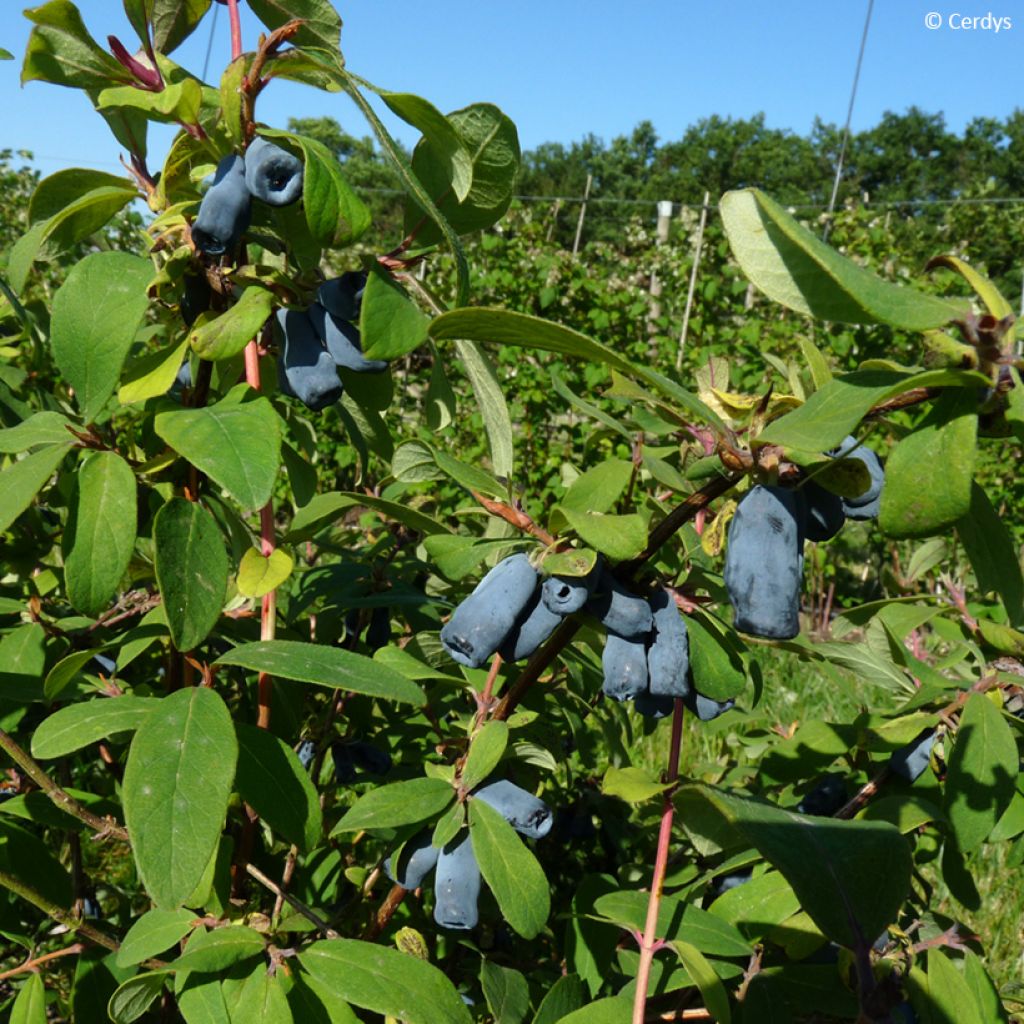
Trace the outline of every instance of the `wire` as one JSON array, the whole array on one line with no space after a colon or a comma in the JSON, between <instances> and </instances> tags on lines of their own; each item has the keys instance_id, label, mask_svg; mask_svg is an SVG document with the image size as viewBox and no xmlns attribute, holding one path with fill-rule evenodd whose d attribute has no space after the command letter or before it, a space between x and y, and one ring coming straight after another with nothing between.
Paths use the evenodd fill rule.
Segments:
<instances>
[{"instance_id":1,"label":"wire","mask_svg":"<svg viewBox=\"0 0 1024 1024\"><path fill-rule=\"evenodd\" d=\"M202 81L206 81L213 45L218 13L220 5L215 3L211 23L211 28L203 68L202 77Z\"/></svg>"}]
</instances>

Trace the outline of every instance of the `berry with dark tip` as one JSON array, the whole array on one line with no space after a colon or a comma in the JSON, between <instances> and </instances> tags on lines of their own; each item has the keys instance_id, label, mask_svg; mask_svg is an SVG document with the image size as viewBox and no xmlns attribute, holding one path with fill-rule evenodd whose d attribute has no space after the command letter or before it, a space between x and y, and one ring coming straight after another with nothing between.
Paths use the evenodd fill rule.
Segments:
<instances>
[{"instance_id":1,"label":"berry with dark tip","mask_svg":"<svg viewBox=\"0 0 1024 1024\"><path fill-rule=\"evenodd\" d=\"M458 605L448 622L441 630L440 638L449 655L457 662L471 668L478 668L492 656L508 635L535 592L538 576L525 554L519 553L503 559L486 574L471 594Z\"/></svg>"},{"instance_id":2,"label":"berry with dark tip","mask_svg":"<svg viewBox=\"0 0 1024 1024\"><path fill-rule=\"evenodd\" d=\"M254 137L245 153L245 183L251 195L269 205L277 207L289 205L301 197L303 186L303 165L300 159L278 146L261 137Z\"/></svg>"},{"instance_id":3,"label":"berry with dark tip","mask_svg":"<svg viewBox=\"0 0 1024 1024\"><path fill-rule=\"evenodd\" d=\"M906 781L912 783L920 777L928 766L930 761L931 752L936 736L934 729L928 729L923 731L912 741L892 754L889 761L889 770Z\"/></svg>"},{"instance_id":4,"label":"berry with dark tip","mask_svg":"<svg viewBox=\"0 0 1024 1024\"><path fill-rule=\"evenodd\" d=\"M646 600L623 587L607 569L603 569L592 594L586 605L586 610L597 618L609 633L630 640L642 639L651 631L653 620L651 609Z\"/></svg>"},{"instance_id":5,"label":"berry with dark tip","mask_svg":"<svg viewBox=\"0 0 1024 1024\"><path fill-rule=\"evenodd\" d=\"M344 391L333 360L322 344L305 312L293 309L280 309L276 315L283 334L282 350L278 362L278 371L283 391L297 398L313 411L319 411L338 401Z\"/></svg>"},{"instance_id":6,"label":"berry with dark tip","mask_svg":"<svg viewBox=\"0 0 1024 1024\"><path fill-rule=\"evenodd\" d=\"M592 592L601 572L601 565L599 561L585 577L549 576L542 584L542 601L551 612L564 616L575 613L584 607Z\"/></svg>"},{"instance_id":7,"label":"berry with dark tip","mask_svg":"<svg viewBox=\"0 0 1024 1024\"><path fill-rule=\"evenodd\" d=\"M368 360L362 355L359 329L352 323L335 317L319 304L315 303L308 309L308 315L316 331L337 366L341 366L359 373L378 373L384 371L388 364L383 360Z\"/></svg>"},{"instance_id":8,"label":"berry with dark tip","mask_svg":"<svg viewBox=\"0 0 1024 1024\"><path fill-rule=\"evenodd\" d=\"M480 871L472 847L468 832L462 832L442 848L437 859L434 884L435 896L434 919L441 927L452 929L472 929L478 922L478 902L481 880Z\"/></svg>"},{"instance_id":9,"label":"berry with dark tip","mask_svg":"<svg viewBox=\"0 0 1024 1024\"><path fill-rule=\"evenodd\" d=\"M734 624L736 629L748 634L769 639L791 639L799 634L799 602L801 586L802 532L800 528L799 501L794 491L779 487L756 485L743 497L729 526L724 571L725 584L734 610Z\"/></svg>"},{"instance_id":10,"label":"berry with dark tip","mask_svg":"<svg viewBox=\"0 0 1024 1024\"><path fill-rule=\"evenodd\" d=\"M685 622L672 595L666 589L659 589L651 598L649 603L652 610L653 633L647 651L649 689L651 696L684 697L689 691L689 665L688 636Z\"/></svg>"},{"instance_id":11,"label":"berry with dark tip","mask_svg":"<svg viewBox=\"0 0 1024 1024\"><path fill-rule=\"evenodd\" d=\"M197 217L192 227L192 238L197 250L209 256L222 256L236 246L249 224L251 212L251 195L245 181L245 165L242 157L232 153L224 157L219 163L211 186L202 199Z\"/></svg>"},{"instance_id":12,"label":"berry with dark tip","mask_svg":"<svg viewBox=\"0 0 1024 1024\"><path fill-rule=\"evenodd\" d=\"M552 811L543 801L526 790L507 780L502 779L479 786L472 794L473 798L482 800L503 816L508 823L518 832L530 838L541 838L550 832L553 821Z\"/></svg>"},{"instance_id":13,"label":"berry with dark tip","mask_svg":"<svg viewBox=\"0 0 1024 1024\"><path fill-rule=\"evenodd\" d=\"M608 633L602 655L603 679L602 689L606 696L621 702L635 699L647 690L648 676L646 647L642 641L629 640L612 633Z\"/></svg>"}]
</instances>

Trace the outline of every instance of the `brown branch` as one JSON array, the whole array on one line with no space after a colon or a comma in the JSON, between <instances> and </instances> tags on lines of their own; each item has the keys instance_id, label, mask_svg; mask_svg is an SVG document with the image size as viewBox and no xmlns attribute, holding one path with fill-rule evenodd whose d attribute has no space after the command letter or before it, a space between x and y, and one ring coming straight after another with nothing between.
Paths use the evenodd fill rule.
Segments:
<instances>
[{"instance_id":1,"label":"brown branch","mask_svg":"<svg viewBox=\"0 0 1024 1024\"><path fill-rule=\"evenodd\" d=\"M128 843L129 838L127 830L118 824L111 818L102 818L89 811L51 779L43 770L17 743L6 731L0 729L0 746L46 794L58 807L87 825L97 833L97 838L109 836Z\"/></svg>"},{"instance_id":2,"label":"brown branch","mask_svg":"<svg viewBox=\"0 0 1024 1024\"><path fill-rule=\"evenodd\" d=\"M487 498L475 491L471 491L473 496L489 513L503 519L518 529L539 539L547 546L553 546L558 542L553 536L536 524L530 516L520 509L515 508L506 503Z\"/></svg>"},{"instance_id":3,"label":"brown branch","mask_svg":"<svg viewBox=\"0 0 1024 1024\"><path fill-rule=\"evenodd\" d=\"M19 966L0 973L0 980L4 980L24 972L35 970L44 963L67 956L78 954L84 951L85 947L82 943L76 943L68 947L33 958L28 959Z\"/></svg>"},{"instance_id":4,"label":"brown branch","mask_svg":"<svg viewBox=\"0 0 1024 1024\"><path fill-rule=\"evenodd\" d=\"M865 418L876 418L938 397L941 392L941 388L929 387L920 387L912 389L874 406L867 413Z\"/></svg>"},{"instance_id":5,"label":"brown branch","mask_svg":"<svg viewBox=\"0 0 1024 1024\"><path fill-rule=\"evenodd\" d=\"M263 70L268 60L275 55L280 46L292 38L302 26L302 19L293 19L271 32L269 36L261 36L256 54L241 86L241 116L243 136L247 141L252 136L256 99L266 83L263 77Z\"/></svg>"},{"instance_id":6,"label":"brown branch","mask_svg":"<svg viewBox=\"0 0 1024 1024\"><path fill-rule=\"evenodd\" d=\"M284 890L265 874L250 863L245 863L245 869L248 874L267 889L279 899L285 901L329 938L335 938L339 937L338 933L331 928L327 921L322 918L314 911L289 893Z\"/></svg>"},{"instance_id":7,"label":"brown branch","mask_svg":"<svg viewBox=\"0 0 1024 1024\"><path fill-rule=\"evenodd\" d=\"M373 941L386 926L402 902L408 890L395 883L388 894L378 908L373 920L367 928L362 937L364 941Z\"/></svg>"}]
</instances>

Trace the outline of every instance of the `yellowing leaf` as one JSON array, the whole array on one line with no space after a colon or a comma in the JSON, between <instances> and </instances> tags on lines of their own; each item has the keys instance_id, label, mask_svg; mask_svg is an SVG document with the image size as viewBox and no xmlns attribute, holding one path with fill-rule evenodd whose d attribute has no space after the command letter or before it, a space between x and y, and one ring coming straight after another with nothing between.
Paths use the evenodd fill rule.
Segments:
<instances>
[{"instance_id":1,"label":"yellowing leaf","mask_svg":"<svg viewBox=\"0 0 1024 1024\"><path fill-rule=\"evenodd\" d=\"M261 597L280 586L291 574L294 564L293 558L283 549L276 549L267 557L255 548L251 548L242 557L236 582L239 593L246 597L255 598Z\"/></svg>"}]
</instances>

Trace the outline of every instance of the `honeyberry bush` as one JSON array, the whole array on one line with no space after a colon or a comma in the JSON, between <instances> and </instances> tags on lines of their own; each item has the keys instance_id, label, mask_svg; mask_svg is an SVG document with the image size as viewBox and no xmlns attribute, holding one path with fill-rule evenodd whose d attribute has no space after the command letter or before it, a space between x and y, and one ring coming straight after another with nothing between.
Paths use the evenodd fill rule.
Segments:
<instances>
[{"instance_id":1,"label":"honeyberry bush","mask_svg":"<svg viewBox=\"0 0 1024 1024\"><path fill-rule=\"evenodd\" d=\"M168 56L207 17L209 2L125 1L141 49L98 45L69 0L37 6L22 77L85 91L126 152L130 179L77 168L44 178L31 197L28 231L8 250L2 279L4 336L0 743L7 761L0 825L5 995L12 1020L364 1021L599 1023L662 1018L728 1021L1006 1021L1016 993L990 979L973 865L994 847L1012 872L1024 861L1024 798L1019 787L1024 586L1012 537L977 479L978 460L1011 450L1024 425L1013 316L999 291L959 258L942 257L974 297L952 298L889 283L827 247L768 197L751 189L722 197L724 232L744 275L770 299L813 320L918 337L917 355L851 365L804 339L785 370L790 393L752 385L735 392L720 354L686 377L535 314L474 304L461 237L492 225L509 207L519 156L514 125L489 103L443 115L424 98L370 86L342 62L339 15L322 0L249 0L268 33L227 64L218 87L202 82ZM814 488L853 507L869 485L868 464L847 451L849 438L875 445L886 462L878 525L908 552L907 577L943 582L911 597L845 608L823 643L805 629L770 642L736 632L723 567L753 488L800 504ZM608 656L623 628L593 603L565 617L524 661L486 654L475 668L450 658L441 636L455 609L500 610L509 590L473 591L482 577L515 554L527 556L535 588L590 579L597 565L625 601L679 614L689 636L688 664L663 702L610 701ZM314 139L258 121L259 94L280 76L353 97L408 192L402 238L362 261L351 253L371 218L329 151ZM570 411L589 428L545 490L523 489L520 467L546 425L512 421L516 382L507 356L553 353L585 375L575 393L556 375L548 407L553 426ZM779 728L769 712L777 649L805 663L814 686L842 691L856 714ZM341 321L368 361L404 362L401 372L352 373L288 326L328 303L333 281L353 283ZM217 166L252 168L255 138L280 149L302 197L276 207L243 174L225 207ZM94 234L141 194L155 215L132 249L93 248ZM49 303L21 301L54 258L86 247ZM374 113L377 99L424 135L409 160ZM182 125L162 168L150 168L144 139L150 120ZM435 295L417 269L443 251L454 264L452 288ZM732 548L747 579L773 592L746 539ZM314 459L319 437L335 435L349 452L339 468ZM801 535L785 570L809 573L819 551ZM483 435L462 446L459 425L478 414ZM751 527L778 564L770 522ZM967 560L943 562L951 534ZM409 871L442 849L435 873Z\"/></svg>"}]
</instances>

